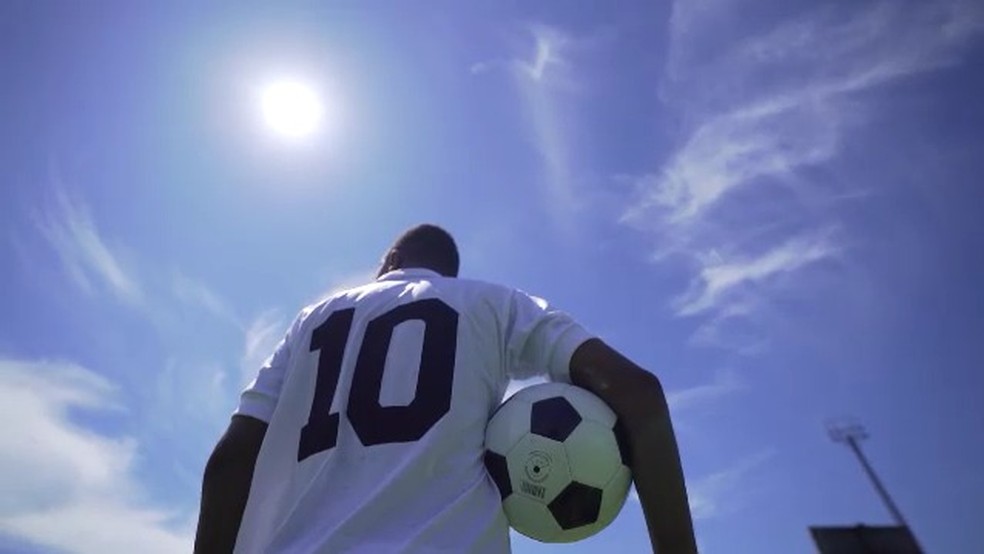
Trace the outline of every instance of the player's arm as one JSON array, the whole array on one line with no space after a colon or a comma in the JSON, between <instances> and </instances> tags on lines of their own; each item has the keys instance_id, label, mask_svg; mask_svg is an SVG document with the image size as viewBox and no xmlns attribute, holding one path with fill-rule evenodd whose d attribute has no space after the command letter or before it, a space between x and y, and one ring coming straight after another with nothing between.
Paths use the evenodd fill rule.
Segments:
<instances>
[{"instance_id":1,"label":"player's arm","mask_svg":"<svg viewBox=\"0 0 984 554\"><path fill-rule=\"evenodd\" d=\"M309 311L304 310L297 318L286 335L260 369L256 377L241 394L240 402L227 430L210 456L204 472L200 513L194 550L196 554L230 553L234 550L247 503L260 450L270 421L277 406L290 359L292 341Z\"/></svg>"},{"instance_id":2,"label":"player's arm","mask_svg":"<svg viewBox=\"0 0 984 554\"><path fill-rule=\"evenodd\" d=\"M258 454L268 425L259 419L242 415L234 415L228 428L209 458L204 473L201 504L194 550L195 554L225 554L233 551L247 501Z\"/></svg>"},{"instance_id":3,"label":"player's arm","mask_svg":"<svg viewBox=\"0 0 984 554\"><path fill-rule=\"evenodd\" d=\"M631 468L635 484L645 516L654 552L661 554L692 554L697 552L690 510L676 441L665 396L659 381L654 375L638 366L598 339L590 339L579 346L571 357L570 374L573 384L589 390L604 400L616 413L626 433L631 453Z\"/></svg>"}]
</instances>

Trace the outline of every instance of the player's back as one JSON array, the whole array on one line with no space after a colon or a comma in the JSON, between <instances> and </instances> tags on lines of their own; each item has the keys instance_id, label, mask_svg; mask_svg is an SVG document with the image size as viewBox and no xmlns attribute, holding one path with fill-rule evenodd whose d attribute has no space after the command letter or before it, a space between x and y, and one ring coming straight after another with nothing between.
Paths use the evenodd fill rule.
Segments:
<instances>
[{"instance_id":1,"label":"player's back","mask_svg":"<svg viewBox=\"0 0 984 554\"><path fill-rule=\"evenodd\" d=\"M442 277L427 269L394 270L374 283L339 294L304 311L255 382L244 394L239 412L269 421L237 544L237 552L457 552L496 553L508 551L508 533L497 492L485 472L482 461L485 424L503 395L508 379L530 376L521 369L549 369L561 380L570 352L587 334L562 314L548 311L544 303L513 290L484 282Z\"/></svg>"}]
</instances>

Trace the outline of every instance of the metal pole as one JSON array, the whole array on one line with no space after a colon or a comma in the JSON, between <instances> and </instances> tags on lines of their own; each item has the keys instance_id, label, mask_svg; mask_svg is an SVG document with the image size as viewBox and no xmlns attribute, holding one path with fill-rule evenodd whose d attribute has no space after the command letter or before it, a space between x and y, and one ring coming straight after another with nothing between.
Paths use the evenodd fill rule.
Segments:
<instances>
[{"instance_id":1,"label":"metal pole","mask_svg":"<svg viewBox=\"0 0 984 554\"><path fill-rule=\"evenodd\" d=\"M868 437L866 430L859 424L852 422L842 422L838 424L831 422L828 426L828 433L834 441L846 443L855 454L875 488L877 493L895 521L895 523L907 533L918 553L923 551L911 528L883 485L861 449L859 441Z\"/></svg>"},{"instance_id":2,"label":"metal pole","mask_svg":"<svg viewBox=\"0 0 984 554\"><path fill-rule=\"evenodd\" d=\"M898 525L908 528L908 525L900 511L879 479L865 456L858 443L856 437L850 435L845 437L845 441L858 458L884 504Z\"/></svg>"}]
</instances>

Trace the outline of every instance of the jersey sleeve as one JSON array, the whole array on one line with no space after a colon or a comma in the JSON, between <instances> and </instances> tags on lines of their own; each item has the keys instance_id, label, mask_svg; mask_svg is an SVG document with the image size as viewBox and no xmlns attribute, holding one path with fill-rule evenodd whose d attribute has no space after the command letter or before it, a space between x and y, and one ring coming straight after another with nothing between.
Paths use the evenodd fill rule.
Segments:
<instances>
[{"instance_id":1,"label":"jersey sleeve","mask_svg":"<svg viewBox=\"0 0 984 554\"><path fill-rule=\"evenodd\" d=\"M571 357L578 346L594 336L565 313L553 308L543 299L515 290L512 297L505 335L506 345L506 370L508 378L517 380L545 376L554 381L570 382L569 367Z\"/></svg>"},{"instance_id":2,"label":"jersey sleeve","mask_svg":"<svg viewBox=\"0 0 984 554\"><path fill-rule=\"evenodd\" d=\"M260 368L256 376L241 394L239 405L233 414L250 416L265 422L269 423L272 417L277 404L291 358L291 350L306 312L302 312L294 322L283 338Z\"/></svg>"}]
</instances>

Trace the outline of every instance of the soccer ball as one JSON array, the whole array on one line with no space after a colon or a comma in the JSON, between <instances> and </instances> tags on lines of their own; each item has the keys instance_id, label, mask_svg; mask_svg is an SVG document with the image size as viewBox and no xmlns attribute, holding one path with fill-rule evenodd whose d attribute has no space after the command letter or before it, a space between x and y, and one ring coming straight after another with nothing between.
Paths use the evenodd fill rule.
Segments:
<instances>
[{"instance_id":1,"label":"soccer ball","mask_svg":"<svg viewBox=\"0 0 984 554\"><path fill-rule=\"evenodd\" d=\"M519 532L540 542L574 542L595 534L607 526L618 514L626 499L631 479L625 440L621 438L615 413L600 399L586 390L562 383L546 383L522 389L499 406L487 426L485 464L502 497L503 508L510 525Z\"/></svg>"}]
</instances>

